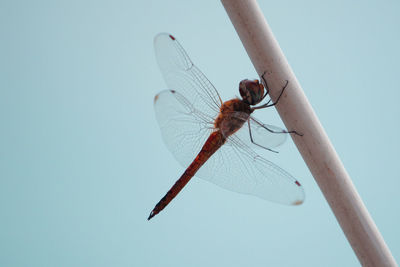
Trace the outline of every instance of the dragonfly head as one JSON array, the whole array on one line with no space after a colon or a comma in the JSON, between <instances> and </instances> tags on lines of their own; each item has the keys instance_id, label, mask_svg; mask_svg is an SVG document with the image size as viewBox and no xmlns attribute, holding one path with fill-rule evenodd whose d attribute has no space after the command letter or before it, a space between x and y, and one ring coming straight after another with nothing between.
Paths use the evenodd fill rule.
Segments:
<instances>
[{"instance_id":1,"label":"dragonfly head","mask_svg":"<svg viewBox=\"0 0 400 267\"><path fill-rule=\"evenodd\" d=\"M264 94L264 86L257 80L251 80L245 79L240 82L239 87L240 94L244 102L250 105L255 105L262 101Z\"/></svg>"}]
</instances>

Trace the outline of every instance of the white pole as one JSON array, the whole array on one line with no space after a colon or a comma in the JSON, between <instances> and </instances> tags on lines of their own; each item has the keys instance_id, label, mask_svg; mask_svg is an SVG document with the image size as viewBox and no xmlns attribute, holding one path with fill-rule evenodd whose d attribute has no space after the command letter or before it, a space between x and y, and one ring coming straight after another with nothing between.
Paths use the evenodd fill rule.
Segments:
<instances>
[{"instance_id":1,"label":"white pole","mask_svg":"<svg viewBox=\"0 0 400 267\"><path fill-rule=\"evenodd\" d=\"M298 149L323 193L360 262L364 266L397 266L396 262L358 194L350 178L329 139L319 121L279 46L256 1L252 0L221 0L253 64L260 76L267 70L267 79L273 101L277 97L286 80L290 81L276 108L288 130L295 130L304 136L291 135Z\"/></svg>"}]
</instances>

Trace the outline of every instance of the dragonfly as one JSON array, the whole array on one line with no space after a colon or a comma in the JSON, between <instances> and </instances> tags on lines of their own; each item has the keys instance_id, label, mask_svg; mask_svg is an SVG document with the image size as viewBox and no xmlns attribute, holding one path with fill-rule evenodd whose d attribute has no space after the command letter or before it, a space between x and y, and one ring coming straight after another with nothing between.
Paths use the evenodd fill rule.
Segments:
<instances>
[{"instance_id":1,"label":"dragonfly","mask_svg":"<svg viewBox=\"0 0 400 267\"><path fill-rule=\"evenodd\" d=\"M148 221L165 208L195 175L230 191L256 196L263 199L278 203L290 205L299 205L303 203L305 196L303 188L299 181L283 169L259 155L254 149L258 147L274 152L276 147L282 144L286 139L287 134L293 134L302 135L294 131L288 131L278 127L262 123L251 114L256 110L273 106L277 104L288 83L284 85L279 96L274 103L270 98L265 104L260 104L269 93L268 84L263 74L262 81L244 79L239 84L239 90L241 98L236 98L223 102L217 90L201 71L193 63L184 49L173 35L166 33L160 33L154 39L154 45L156 58L163 77L169 89L162 91L155 96L154 101L155 114L161 131L162 137L168 149L176 159L186 170L166 194L155 206L148 217Z\"/></svg>"}]
</instances>

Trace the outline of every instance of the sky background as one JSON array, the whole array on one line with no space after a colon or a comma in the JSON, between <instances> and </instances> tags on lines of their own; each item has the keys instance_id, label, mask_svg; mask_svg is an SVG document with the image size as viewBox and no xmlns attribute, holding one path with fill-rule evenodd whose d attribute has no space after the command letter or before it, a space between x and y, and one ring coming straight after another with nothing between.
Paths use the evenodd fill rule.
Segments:
<instances>
[{"instance_id":1,"label":"sky background","mask_svg":"<svg viewBox=\"0 0 400 267\"><path fill-rule=\"evenodd\" d=\"M197 65L213 83L225 100L238 95L238 82L245 78L257 78L256 73L220 1L35 1L1 0L0 5L0 266L358 266L358 261L314 180L291 140L280 147L278 156L265 150L261 154L299 178L305 189L307 199L303 205L295 207L282 206L253 197L230 192L197 178L193 179L176 199L160 214L148 222L147 217L153 207L184 171L163 144L153 109L153 96L166 87L156 64L153 48L153 37L160 32L170 32L176 36ZM306 0L302 1L260 1L260 5L290 64L378 227L395 257L400 260L399 166L400 96L399 84L400 38L400 1L338 1L326 2ZM257 117L266 123L283 126L275 109L257 111Z\"/></svg>"}]
</instances>

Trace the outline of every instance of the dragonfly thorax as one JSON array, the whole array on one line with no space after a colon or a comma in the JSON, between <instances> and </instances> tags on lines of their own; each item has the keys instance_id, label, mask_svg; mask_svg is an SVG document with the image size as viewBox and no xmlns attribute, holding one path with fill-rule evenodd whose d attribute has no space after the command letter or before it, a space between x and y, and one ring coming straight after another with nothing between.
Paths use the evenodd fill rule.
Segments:
<instances>
[{"instance_id":1,"label":"dragonfly thorax","mask_svg":"<svg viewBox=\"0 0 400 267\"><path fill-rule=\"evenodd\" d=\"M248 119L250 115L253 111L248 103L247 103L242 100L236 98L223 103L220 109L220 112L214 122L215 129L219 129L226 138L231 135L241 128Z\"/></svg>"},{"instance_id":2,"label":"dragonfly thorax","mask_svg":"<svg viewBox=\"0 0 400 267\"><path fill-rule=\"evenodd\" d=\"M257 80L251 80L245 79L240 82L239 87L240 94L244 102L250 105L255 105L262 101L264 94L264 86Z\"/></svg>"}]
</instances>

